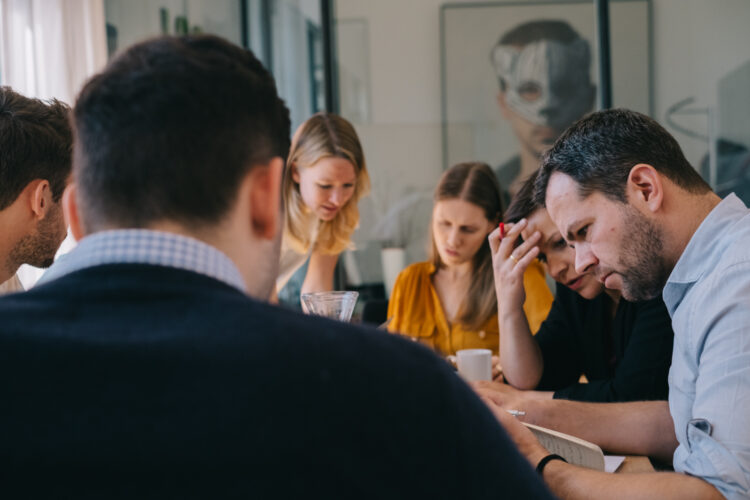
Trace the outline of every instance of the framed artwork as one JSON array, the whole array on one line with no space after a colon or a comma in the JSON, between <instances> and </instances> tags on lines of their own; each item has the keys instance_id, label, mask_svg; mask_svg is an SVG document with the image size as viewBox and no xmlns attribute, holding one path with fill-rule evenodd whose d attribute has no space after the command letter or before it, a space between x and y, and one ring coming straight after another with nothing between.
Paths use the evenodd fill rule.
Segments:
<instances>
[{"instance_id":1,"label":"framed artwork","mask_svg":"<svg viewBox=\"0 0 750 500\"><path fill-rule=\"evenodd\" d=\"M485 162L493 167L508 198L526 177L536 170L541 155L568 125L590 111L598 109L598 61L596 13L592 0L569 0L446 4L441 7L440 23L441 45L441 76L444 168L461 161L476 160ZM612 105L652 114L651 0L613 0L610 4L610 65L612 69Z\"/></svg>"}]
</instances>

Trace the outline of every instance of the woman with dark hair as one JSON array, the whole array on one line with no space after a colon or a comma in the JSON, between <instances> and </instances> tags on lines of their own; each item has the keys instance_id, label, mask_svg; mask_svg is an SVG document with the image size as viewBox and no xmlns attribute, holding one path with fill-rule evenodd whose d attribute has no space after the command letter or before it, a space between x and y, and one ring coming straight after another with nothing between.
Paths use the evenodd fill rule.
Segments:
<instances>
[{"instance_id":1,"label":"woman with dark hair","mask_svg":"<svg viewBox=\"0 0 750 500\"><path fill-rule=\"evenodd\" d=\"M627 302L618 291L608 289L592 275L575 269L575 250L568 245L544 208L533 202L534 174L523 185L512 201L506 214L507 230L504 237L495 230L489 237L493 255L493 266L497 285L502 349L500 359L505 379L514 388L533 391L515 391L507 386L494 385L499 390L520 397L548 397L603 402L666 399L668 392L667 378L671 360L673 337L670 318L661 297L642 302ZM517 312L524 298L524 287L518 276L524 275L528 263L537 259L545 263L549 273L557 283L556 297L549 315L533 337L525 317ZM587 383L579 383L580 375L586 375Z\"/></svg>"},{"instance_id":2,"label":"woman with dark hair","mask_svg":"<svg viewBox=\"0 0 750 500\"><path fill-rule=\"evenodd\" d=\"M498 224L502 216L500 187L490 167L484 163L472 162L455 165L443 173L435 192L431 228L431 241L430 260L409 266L399 274L392 292L388 310L389 330L407 335L428 345L444 355L454 354L457 350L469 348L486 348L498 352L498 335L497 302L492 269L492 260L487 236ZM533 332L548 314L552 301L552 295L546 284L542 267L537 263L528 267L523 279L529 298L518 307Z\"/></svg>"}]
</instances>

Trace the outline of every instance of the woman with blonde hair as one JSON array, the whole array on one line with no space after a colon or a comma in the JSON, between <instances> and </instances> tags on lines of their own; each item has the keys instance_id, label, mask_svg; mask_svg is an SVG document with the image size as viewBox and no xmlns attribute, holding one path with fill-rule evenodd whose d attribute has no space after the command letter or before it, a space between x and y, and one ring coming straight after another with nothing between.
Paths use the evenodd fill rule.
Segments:
<instances>
[{"instance_id":1,"label":"woman with blonde hair","mask_svg":"<svg viewBox=\"0 0 750 500\"><path fill-rule=\"evenodd\" d=\"M294 273L309 259L308 269L302 287L302 292L332 291L334 270L340 253L351 246L351 237L359 222L358 200L369 192L370 183L362 148L354 127L346 119L334 114L320 112L305 121L294 134L282 186L285 208L280 268L275 291L280 291Z\"/></svg>"},{"instance_id":2,"label":"woman with blonde hair","mask_svg":"<svg viewBox=\"0 0 750 500\"><path fill-rule=\"evenodd\" d=\"M444 355L454 354L458 350L470 348L489 348L497 354L499 341L498 310L491 255L487 236L495 229L502 218L501 189L490 167L484 163L470 162L455 165L443 173L435 192L431 225L431 248L429 261L413 264L400 273L394 286L389 304L388 315L390 319L389 330L407 335L428 345ZM545 280L543 268L537 263L530 265L523 278L528 294L522 308L532 328L537 328L548 314L553 298Z\"/></svg>"}]
</instances>

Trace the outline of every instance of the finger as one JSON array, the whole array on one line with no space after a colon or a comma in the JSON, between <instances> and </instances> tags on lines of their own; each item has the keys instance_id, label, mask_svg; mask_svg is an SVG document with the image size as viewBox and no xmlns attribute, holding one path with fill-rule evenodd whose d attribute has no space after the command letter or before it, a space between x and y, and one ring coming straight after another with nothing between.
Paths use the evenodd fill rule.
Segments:
<instances>
[{"instance_id":1,"label":"finger","mask_svg":"<svg viewBox=\"0 0 750 500\"><path fill-rule=\"evenodd\" d=\"M539 231L535 231L532 235L517 247L513 252L514 257L519 260L528 252L533 248L537 246L541 238L541 234Z\"/></svg>"},{"instance_id":2,"label":"finger","mask_svg":"<svg viewBox=\"0 0 750 500\"><path fill-rule=\"evenodd\" d=\"M489 233L488 237L489 247L490 245L491 254L494 255L497 253L502 238L500 234L500 229L496 227L496 229Z\"/></svg>"},{"instance_id":3,"label":"finger","mask_svg":"<svg viewBox=\"0 0 750 500\"><path fill-rule=\"evenodd\" d=\"M505 397L504 395L499 393L495 390L484 388L480 388L475 390L480 397L487 398L495 404L502 407L504 403Z\"/></svg>"},{"instance_id":4,"label":"finger","mask_svg":"<svg viewBox=\"0 0 750 500\"><path fill-rule=\"evenodd\" d=\"M506 235L500 243L500 246L497 253L502 259L508 259L511 253L514 249L517 241L523 230L527 225L527 221L524 218L517 223L512 225L506 225Z\"/></svg>"},{"instance_id":5,"label":"finger","mask_svg":"<svg viewBox=\"0 0 750 500\"><path fill-rule=\"evenodd\" d=\"M523 275L528 267L539 254L540 252L539 247L535 246L525 254L522 258L518 259L516 264L513 270L513 272L519 275Z\"/></svg>"}]
</instances>

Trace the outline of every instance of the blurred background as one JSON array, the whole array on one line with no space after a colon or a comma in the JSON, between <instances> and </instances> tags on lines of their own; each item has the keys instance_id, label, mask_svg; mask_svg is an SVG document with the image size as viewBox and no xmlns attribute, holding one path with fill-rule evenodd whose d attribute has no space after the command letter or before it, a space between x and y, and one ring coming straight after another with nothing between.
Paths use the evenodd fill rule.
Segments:
<instances>
[{"instance_id":1,"label":"blurred background","mask_svg":"<svg viewBox=\"0 0 750 500\"><path fill-rule=\"evenodd\" d=\"M355 236L356 248L340 259L336 287L359 290L364 300L386 297L395 275L407 264L425 259L432 191L443 169L457 161L480 160L500 169L522 156L523 139L499 104L498 68L493 50L503 35L527 21L559 20L570 26L585 42L591 61L582 70L597 92L590 109L620 105L652 115L678 139L689 160L722 196L733 191L750 203L750 5L748 0L625 0L454 2L427 0L0 0L0 82L25 94L44 98L55 97L72 104L82 83L122 49L139 40L159 34L214 33L253 50L276 77L278 88L291 110L293 128L318 110L338 112L355 125L364 147L373 186L372 194L361 203L361 224ZM19 275L28 288L40 272L26 266ZM284 294L297 304L299 282L292 281Z\"/></svg>"}]
</instances>

